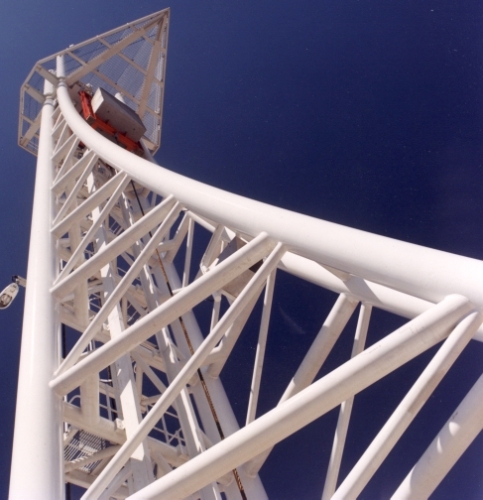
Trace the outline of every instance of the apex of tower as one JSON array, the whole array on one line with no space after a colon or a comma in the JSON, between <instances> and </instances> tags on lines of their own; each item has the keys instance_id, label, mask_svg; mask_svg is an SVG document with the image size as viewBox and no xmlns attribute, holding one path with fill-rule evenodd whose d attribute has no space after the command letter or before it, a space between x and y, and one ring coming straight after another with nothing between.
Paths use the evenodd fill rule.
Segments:
<instances>
[{"instance_id":1,"label":"apex of tower","mask_svg":"<svg viewBox=\"0 0 483 500\"><path fill-rule=\"evenodd\" d=\"M83 42L73 45L36 63L21 88L19 131L19 145L36 156L38 147L38 133L40 125L40 111L44 100L43 89L44 79L56 84L55 67L56 55L64 55L66 79L73 101L79 103L78 91L87 88L97 89L101 88L112 94L121 93L125 103L138 114L147 130L142 138L147 147L154 153L160 146L165 77L170 9L165 9L112 30Z\"/></svg>"}]
</instances>

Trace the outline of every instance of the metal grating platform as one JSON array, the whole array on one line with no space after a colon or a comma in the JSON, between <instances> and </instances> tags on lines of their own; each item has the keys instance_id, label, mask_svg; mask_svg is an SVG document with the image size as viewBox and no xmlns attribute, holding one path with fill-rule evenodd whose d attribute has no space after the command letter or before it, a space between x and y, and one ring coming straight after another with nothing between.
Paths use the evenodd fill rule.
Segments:
<instances>
[{"instance_id":1,"label":"metal grating platform","mask_svg":"<svg viewBox=\"0 0 483 500\"><path fill-rule=\"evenodd\" d=\"M67 82L75 96L80 85L91 86L94 90L101 88L114 95L120 91L126 104L140 116L147 130L144 136L144 142L151 152L156 152L160 145L169 22L169 8L161 11L75 45L41 60L36 63L21 88L19 127L18 138L20 146L35 155L37 154L40 122L40 112L44 98L42 93L44 78L56 82L53 72L57 55L64 55Z\"/></svg>"}]
</instances>

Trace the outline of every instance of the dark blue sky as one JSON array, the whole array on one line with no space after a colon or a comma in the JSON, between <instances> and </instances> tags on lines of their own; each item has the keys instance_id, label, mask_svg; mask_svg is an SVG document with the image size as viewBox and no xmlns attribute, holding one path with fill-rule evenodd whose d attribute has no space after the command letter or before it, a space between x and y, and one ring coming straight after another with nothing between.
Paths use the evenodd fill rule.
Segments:
<instances>
[{"instance_id":1,"label":"dark blue sky","mask_svg":"<svg viewBox=\"0 0 483 500\"><path fill-rule=\"evenodd\" d=\"M1 166L0 197L0 288L8 283L12 274L25 274L35 159L17 146L19 88L36 61L63 48L168 6L172 8L162 142L157 158L162 165L189 176L244 195L335 222L479 259L483 258L483 5L475 0L408 1L354 0L293 2L285 0L134 2L126 1L42 2L6 0L0 4L0 60L3 102L0 141ZM282 333L269 347L272 371L265 374L273 390L264 394L265 410L277 400L330 307L333 297L307 285L293 297L291 278L280 275L278 296L278 326L288 317L295 318L304 334ZM268 464L263 480L272 498L319 498L326 460L335 414L279 447L295 455L288 468L275 458ZM458 376L443 384L432 399L442 401L444 409L429 407L420 425L410 429L414 453L394 453L364 499L386 498L427 444L430 425L441 426L481 372L482 346L475 343L457 364ZM2 447L0 465L0 499L6 496L11 445L23 295L0 318L0 367L2 379ZM392 380L379 384L388 406L374 409L368 394L355 401L364 417L355 426L354 435L368 435L354 455L360 454L420 370L426 357L398 375L406 384ZM482 481L476 474L483 464L482 436L469 451L466 465L458 466L434 498L482 498ZM389 331L394 320L378 314L382 326L368 339L371 343ZM349 355L351 332L345 344L327 361L334 366ZM297 494L300 477L304 477L302 494ZM401 466L404 473L392 473ZM342 466L349 467L350 456Z\"/></svg>"}]
</instances>

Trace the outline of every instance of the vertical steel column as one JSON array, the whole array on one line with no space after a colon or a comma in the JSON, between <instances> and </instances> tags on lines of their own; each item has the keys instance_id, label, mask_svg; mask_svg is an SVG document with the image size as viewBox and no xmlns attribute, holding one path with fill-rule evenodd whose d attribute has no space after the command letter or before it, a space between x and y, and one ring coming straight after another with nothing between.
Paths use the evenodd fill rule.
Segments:
<instances>
[{"instance_id":1,"label":"vertical steel column","mask_svg":"<svg viewBox=\"0 0 483 500\"><path fill-rule=\"evenodd\" d=\"M140 395L137 393L131 358L128 353L114 361L113 365L115 369L113 375L114 388L118 391L122 414L127 438L134 433L142 418L139 402ZM128 481L128 487L130 494L149 484L153 479L151 461L147 442L143 441L134 452L130 458L129 462L132 474L132 480ZM114 278L117 274L116 264L111 262L101 268L100 273L104 291L104 300L108 300L114 292L116 287ZM107 318L111 340L122 334L126 326L124 322L120 305L116 303ZM107 229L103 223L97 231L96 241L98 253L108 245ZM93 173L88 178L88 187L91 192L95 192L95 183ZM92 211L93 224L99 219L101 212L100 207Z\"/></svg>"},{"instance_id":2,"label":"vertical steel column","mask_svg":"<svg viewBox=\"0 0 483 500\"><path fill-rule=\"evenodd\" d=\"M23 326L13 452L10 485L10 499L64 499L64 491L60 399L48 386L59 361L59 325L56 317L53 298L49 291L56 273L54 244L50 231L53 214L53 202L51 190L53 171L52 161L53 141L51 136L53 125L53 85L46 81L44 88L45 99L42 111L29 253L25 305Z\"/></svg>"}]
</instances>

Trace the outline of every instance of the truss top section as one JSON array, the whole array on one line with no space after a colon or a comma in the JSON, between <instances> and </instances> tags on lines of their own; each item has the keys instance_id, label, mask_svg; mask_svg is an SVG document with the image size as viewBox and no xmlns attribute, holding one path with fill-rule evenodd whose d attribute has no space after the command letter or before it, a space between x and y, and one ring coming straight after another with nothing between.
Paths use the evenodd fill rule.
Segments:
<instances>
[{"instance_id":1,"label":"truss top section","mask_svg":"<svg viewBox=\"0 0 483 500\"><path fill-rule=\"evenodd\" d=\"M113 94L121 93L125 103L140 116L147 130L144 136L144 142L153 153L160 145L168 35L170 9L165 9L70 47L37 62L34 66L21 88L19 126L19 145L37 156L40 112L44 100L43 87L45 79L55 82L55 61L57 55L64 54L66 81L70 89L71 97L76 101L79 89L92 87L93 91L100 87Z\"/></svg>"}]
</instances>

